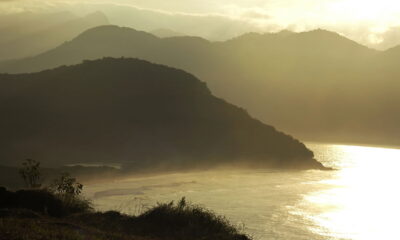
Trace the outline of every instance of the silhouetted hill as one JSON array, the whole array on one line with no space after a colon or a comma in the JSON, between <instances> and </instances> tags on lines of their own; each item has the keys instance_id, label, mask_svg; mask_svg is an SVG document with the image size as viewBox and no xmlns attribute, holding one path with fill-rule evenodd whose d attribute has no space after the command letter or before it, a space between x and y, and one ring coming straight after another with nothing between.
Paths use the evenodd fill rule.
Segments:
<instances>
[{"instance_id":1,"label":"silhouetted hill","mask_svg":"<svg viewBox=\"0 0 400 240\"><path fill-rule=\"evenodd\" d=\"M218 14L188 14L175 12L176 9L171 12L167 12L156 10L154 9L161 9L160 7L154 6L153 10L151 9L136 8L132 6L111 4L107 3L95 3L94 9L98 9L106 14L111 24L151 32L155 29L171 29L179 33L184 33L185 35L198 36L211 40L226 40L249 31L267 31L271 29L262 26L256 25L251 22L252 18L234 18ZM271 26L271 28L276 28L276 26Z\"/></svg>"},{"instance_id":2,"label":"silhouetted hill","mask_svg":"<svg viewBox=\"0 0 400 240\"><path fill-rule=\"evenodd\" d=\"M97 27L86 31L71 41L67 42L52 50L46 52L35 57L14 61L10 61L0 64L0 71L15 72L32 72L51 68L67 64L76 64L85 59L97 59L106 56L112 57L133 56L151 61L160 61L166 63L170 62L170 65L178 65L175 67L185 67L189 68L194 64L205 64L210 61L209 57L212 44L206 40L198 37L176 37L161 39L151 34L142 31L138 31L128 28L118 27L109 25ZM193 63L187 62L188 54L191 54L190 58Z\"/></svg>"},{"instance_id":3,"label":"silhouetted hill","mask_svg":"<svg viewBox=\"0 0 400 240\"><path fill-rule=\"evenodd\" d=\"M322 30L300 33L285 32L262 34L250 33L225 42L212 42L196 37L176 37L161 39L144 32L113 26L103 26L86 31L75 39L36 57L0 64L0 72L31 72L59 66L65 64L76 64L85 59L97 59L105 56L120 57L135 57L186 70L205 80L215 94L233 103L246 108L253 115L279 128L307 140L320 141L380 144L400 144L400 134L397 124L400 119L400 113L394 110L400 101L395 89L400 87L396 80L400 75L397 65L397 54L391 54L395 49L383 53L362 46L336 33Z\"/></svg>"},{"instance_id":4,"label":"silhouetted hill","mask_svg":"<svg viewBox=\"0 0 400 240\"><path fill-rule=\"evenodd\" d=\"M186 72L134 59L117 59L107 58L102 60L87 61L79 65L54 69L32 74L0 75L0 110L7 118L0 119L0 127L2 131L0 142L3 147L0 157L3 161L10 163L29 157L48 164L99 162L120 162L129 164L136 169L161 167L165 169L210 167L222 164L237 165L250 165L260 167L319 168L323 166L313 159L313 153L300 142L249 116L244 110L213 96L205 84Z\"/></svg>"},{"instance_id":5,"label":"silhouetted hill","mask_svg":"<svg viewBox=\"0 0 400 240\"><path fill-rule=\"evenodd\" d=\"M158 29L152 30L150 33L160 38L167 38L172 37L185 36L185 34L174 31L170 29L160 28Z\"/></svg>"},{"instance_id":6,"label":"silhouetted hill","mask_svg":"<svg viewBox=\"0 0 400 240\"><path fill-rule=\"evenodd\" d=\"M45 14L31 14L27 13L23 14L9 16L8 18L3 19L11 24L4 26L0 25L0 60L11 59L33 56L58 46L67 40L69 40L75 37L82 32L93 27L108 24L107 16L100 12L96 12L83 17L77 17L67 12L63 13Z\"/></svg>"}]
</instances>

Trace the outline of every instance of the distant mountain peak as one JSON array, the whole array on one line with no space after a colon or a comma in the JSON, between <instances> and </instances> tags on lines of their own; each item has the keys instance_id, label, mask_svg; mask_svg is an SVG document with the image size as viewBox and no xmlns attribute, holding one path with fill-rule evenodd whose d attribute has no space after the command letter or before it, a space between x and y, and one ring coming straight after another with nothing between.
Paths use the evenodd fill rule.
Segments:
<instances>
[{"instance_id":1,"label":"distant mountain peak","mask_svg":"<svg viewBox=\"0 0 400 240\"><path fill-rule=\"evenodd\" d=\"M94 27L85 31L81 34L79 35L87 34L91 34L101 32L127 32L127 31L131 32L144 33L142 34L152 35L148 33L143 31L139 31L132 28L119 26L110 24L109 25L105 25Z\"/></svg>"},{"instance_id":2,"label":"distant mountain peak","mask_svg":"<svg viewBox=\"0 0 400 240\"><path fill-rule=\"evenodd\" d=\"M287 36L291 35L296 34L295 32L285 29L282 30L276 33L278 35L283 36Z\"/></svg>"},{"instance_id":3,"label":"distant mountain peak","mask_svg":"<svg viewBox=\"0 0 400 240\"><path fill-rule=\"evenodd\" d=\"M107 17L104 13L100 11L96 11L96 12L91 13L85 16L84 15L84 19L88 20L91 19L89 20L101 21L105 23L109 23L109 21Z\"/></svg>"},{"instance_id":4,"label":"distant mountain peak","mask_svg":"<svg viewBox=\"0 0 400 240\"><path fill-rule=\"evenodd\" d=\"M125 35L134 36L145 36L145 37L157 39L158 37L155 36L149 33L143 31L139 31L131 28L118 26L114 25L103 25L101 26L95 27L87 30L82 33L77 37L76 36L75 40L86 39L86 38L96 40L96 38L102 38L107 37L105 38L110 39L114 37L118 37L120 38Z\"/></svg>"},{"instance_id":5,"label":"distant mountain peak","mask_svg":"<svg viewBox=\"0 0 400 240\"><path fill-rule=\"evenodd\" d=\"M156 36L161 38L165 38L181 36L185 36L187 34L180 33L170 29L164 28L159 28L149 32L152 34Z\"/></svg>"},{"instance_id":6,"label":"distant mountain peak","mask_svg":"<svg viewBox=\"0 0 400 240\"><path fill-rule=\"evenodd\" d=\"M321 35L327 36L338 37L345 38L345 37L336 32L335 32L320 28L312 30L308 31L298 33L300 34L305 34L314 35L318 35L323 36Z\"/></svg>"}]
</instances>

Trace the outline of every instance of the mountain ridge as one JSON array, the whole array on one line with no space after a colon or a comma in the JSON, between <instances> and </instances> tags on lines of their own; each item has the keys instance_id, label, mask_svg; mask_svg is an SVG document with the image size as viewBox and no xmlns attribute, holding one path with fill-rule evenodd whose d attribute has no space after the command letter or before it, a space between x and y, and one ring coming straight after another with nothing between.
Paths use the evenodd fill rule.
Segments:
<instances>
[{"instance_id":1,"label":"mountain ridge","mask_svg":"<svg viewBox=\"0 0 400 240\"><path fill-rule=\"evenodd\" d=\"M114 26L103 26L84 33L85 40L80 41L82 35L76 39L34 58L0 64L0 72L30 72L64 65L76 64L86 59L96 59L108 56L113 57L134 57L185 70L206 81L213 93L239 106L246 108L254 116L277 127L309 141L348 142L367 144L384 144L395 145L400 144L395 122L400 116L392 108L399 102L393 89L399 87L395 80L400 74L396 67L396 53L392 58L384 53L367 48L338 34L323 30L301 33L285 34L253 34L223 42L212 42L196 37L175 37L162 39L145 32ZM376 127L377 120L383 124Z\"/></svg>"},{"instance_id":2,"label":"mountain ridge","mask_svg":"<svg viewBox=\"0 0 400 240\"><path fill-rule=\"evenodd\" d=\"M212 95L206 84L187 72L135 59L125 59L104 58L100 60L88 61L78 65L61 67L32 74L0 75L1 99L0 108L9 118L0 120L0 126L4 130L0 141L7 150L2 152L0 158L14 161L28 156L45 163L58 164L68 164L80 162L121 162L136 169L179 168L206 168L218 165L246 165L259 167L306 168L317 168L324 169L322 165L313 159L313 153L297 140L251 117L246 111Z\"/></svg>"}]
</instances>

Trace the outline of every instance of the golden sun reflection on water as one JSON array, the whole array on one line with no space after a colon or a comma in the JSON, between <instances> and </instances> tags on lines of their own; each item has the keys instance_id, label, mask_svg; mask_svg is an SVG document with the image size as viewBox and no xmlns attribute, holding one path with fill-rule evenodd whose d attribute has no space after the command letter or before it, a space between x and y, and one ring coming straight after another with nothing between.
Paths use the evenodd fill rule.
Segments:
<instances>
[{"instance_id":1,"label":"golden sun reflection on water","mask_svg":"<svg viewBox=\"0 0 400 240\"><path fill-rule=\"evenodd\" d=\"M97 210L105 211L114 210L129 214L138 214L138 209L153 206L158 202L167 202L179 199L184 196L190 201L212 210L239 225L243 223L245 227L244 231L259 240L400 240L400 229L397 224L400 214L400 200L398 183L400 183L400 149L392 149L325 144L306 144L315 153L315 157L326 165L339 169L335 171L308 170L304 171L288 171L261 169L244 169L200 171L143 176L135 176L114 181L91 184L85 188L85 196L91 198Z\"/></svg>"},{"instance_id":2,"label":"golden sun reflection on water","mask_svg":"<svg viewBox=\"0 0 400 240\"><path fill-rule=\"evenodd\" d=\"M321 181L321 183L331 186L324 190L315 192L305 196L305 200L312 208L311 220L320 227L312 230L333 239L373 240L381 239L390 240L400 240L399 218L400 216L400 209L399 205L400 201L399 187L400 179L400 149L393 149L353 146L331 145L329 149L316 157L329 164L330 159L343 159L343 161L336 162L337 166L340 170L334 172L333 177L328 180Z\"/></svg>"}]
</instances>

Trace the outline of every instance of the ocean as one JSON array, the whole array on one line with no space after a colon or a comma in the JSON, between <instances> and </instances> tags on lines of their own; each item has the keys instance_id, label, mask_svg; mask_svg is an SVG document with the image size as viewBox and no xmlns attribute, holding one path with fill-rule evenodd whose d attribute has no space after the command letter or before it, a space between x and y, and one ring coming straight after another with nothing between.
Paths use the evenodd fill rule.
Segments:
<instances>
[{"instance_id":1,"label":"ocean","mask_svg":"<svg viewBox=\"0 0 400 240\"><path fill-rule=\"evenodd\" d=\"M306 143L307 147L314 151L316 158L326 166L338 169L333 171L307 170L303 171L255 170L219 170L164 174L143 177L134 177L100 184L90 184L85 187L85 196L93 200L95 208L102 211L116 210L129 214L138 214L160 202L178 201L183 196L191 203L203 206L226 217L229 221L256 240L317 240L321 239L338 240L346 239L357 240L400 240L400 231L398 221L400 214L400 149L328 144Z\"/></svg>"}]
</instances>

